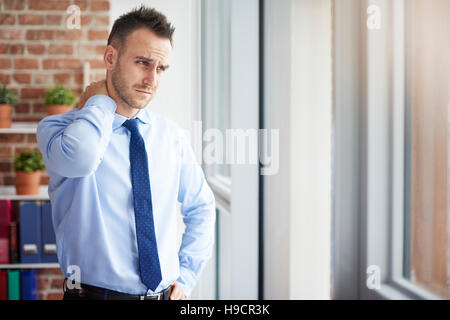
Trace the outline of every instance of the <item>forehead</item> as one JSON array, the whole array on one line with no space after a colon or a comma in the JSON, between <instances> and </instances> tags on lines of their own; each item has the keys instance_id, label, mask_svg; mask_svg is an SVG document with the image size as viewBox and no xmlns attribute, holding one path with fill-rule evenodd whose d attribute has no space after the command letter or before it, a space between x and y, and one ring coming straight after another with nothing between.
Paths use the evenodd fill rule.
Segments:
<instances>
[{"instance_id":1,"label":"forehead","mask_svg":"<svg viewBox=\"0 0 450 320\"><path fill-rule=\"evenodd\" d=\"M164 62L168 62L171 57L172 49L171 44L169 39L158 36L147 28L141 28L136 30L129 34L126 40L126 50L125 55L132 58L138 56L142 56L154 59L158 59Z\"/></svg>"}]
</instances>

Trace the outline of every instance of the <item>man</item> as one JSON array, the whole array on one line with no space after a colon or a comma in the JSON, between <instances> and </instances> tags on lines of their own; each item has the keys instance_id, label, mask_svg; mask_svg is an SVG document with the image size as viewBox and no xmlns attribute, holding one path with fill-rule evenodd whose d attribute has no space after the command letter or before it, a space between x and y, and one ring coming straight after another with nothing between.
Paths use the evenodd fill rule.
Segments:
<instances>
[{"instance_id":1,"label":"man","mask_svg":"<svg viewBox=\"0 0 450 320\"><path fill-rule=\"evenodd\" d=\"M106 80L90 84L81 96L77 108L65 114L46 117L38 124L37 139L50 179L49 188L60 266L66 277L70 277L73 266L77 266L82 274L80 283L65 283L65 299L183 299L188 298L212 250L215 218L215 203L214 198L186 137L178 126L146 107L156 93L171 58L173 28L164 15L153 9L141 7L122 16L114 23L104 56L107 73ZM181 202L181 211L186 227L179 252L177 245L177 202Z\"/></svg>"}]
</instances>

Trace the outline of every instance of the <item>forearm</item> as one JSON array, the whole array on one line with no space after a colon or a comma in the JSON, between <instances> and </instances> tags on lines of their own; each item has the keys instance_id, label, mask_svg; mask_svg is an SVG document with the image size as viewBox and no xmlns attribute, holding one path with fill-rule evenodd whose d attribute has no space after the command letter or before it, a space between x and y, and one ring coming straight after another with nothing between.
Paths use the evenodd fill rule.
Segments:
<instances>
[{"instance_id":1,"label":"forearm","mask_svg":"<svg viewBox=\"0 0 450 320\"><path fill-rule=\"evenodd\" d=\"M203 195L196 200L204 200L194 208L184 208L183 215L183 220L186 227L183 235L179 253L180 278L176 281L180 283L186 296L190 296L192 290L199 278L203 269L211 257L213 249L215 236L215 202L212 193L206 183L199 195Z\"/></svg>"}]
</instances>

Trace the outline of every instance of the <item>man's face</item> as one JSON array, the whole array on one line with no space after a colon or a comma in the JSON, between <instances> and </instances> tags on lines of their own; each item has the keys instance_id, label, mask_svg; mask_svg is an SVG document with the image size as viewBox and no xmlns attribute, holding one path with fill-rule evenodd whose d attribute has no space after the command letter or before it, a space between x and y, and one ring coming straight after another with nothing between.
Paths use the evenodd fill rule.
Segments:
<instances>
[{"instance_id":1,"label":"man's face","mask_svg":"<svg viewBox=\"0 0 450 320\"><path fill-rule=\"evenodd\" d=\"M121 48L116 66L111 73L111 78L113 86L119 97L123 102L132 108L137 109L144 109L154 96L159 86L164 73L169 66L172 50L169 39L159 37L146 28L141 28L131 33L127 38L124 46Z\"/></svg>"}]
</instances>

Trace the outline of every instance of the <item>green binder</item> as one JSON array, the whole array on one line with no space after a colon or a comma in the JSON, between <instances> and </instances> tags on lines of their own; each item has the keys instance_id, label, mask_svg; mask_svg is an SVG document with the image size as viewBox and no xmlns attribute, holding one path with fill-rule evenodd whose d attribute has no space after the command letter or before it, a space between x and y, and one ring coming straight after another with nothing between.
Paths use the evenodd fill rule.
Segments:
<instances>
[{"instance_id":1,"label":"green binder","mask_svg":"<svg viewBox=\"0 0 450 320\"><path fill-rule=\"evenodd\" d=\"M8 270L8 300L20 300L20 271L18 270Z\"/></svg>"}]
</instances>

